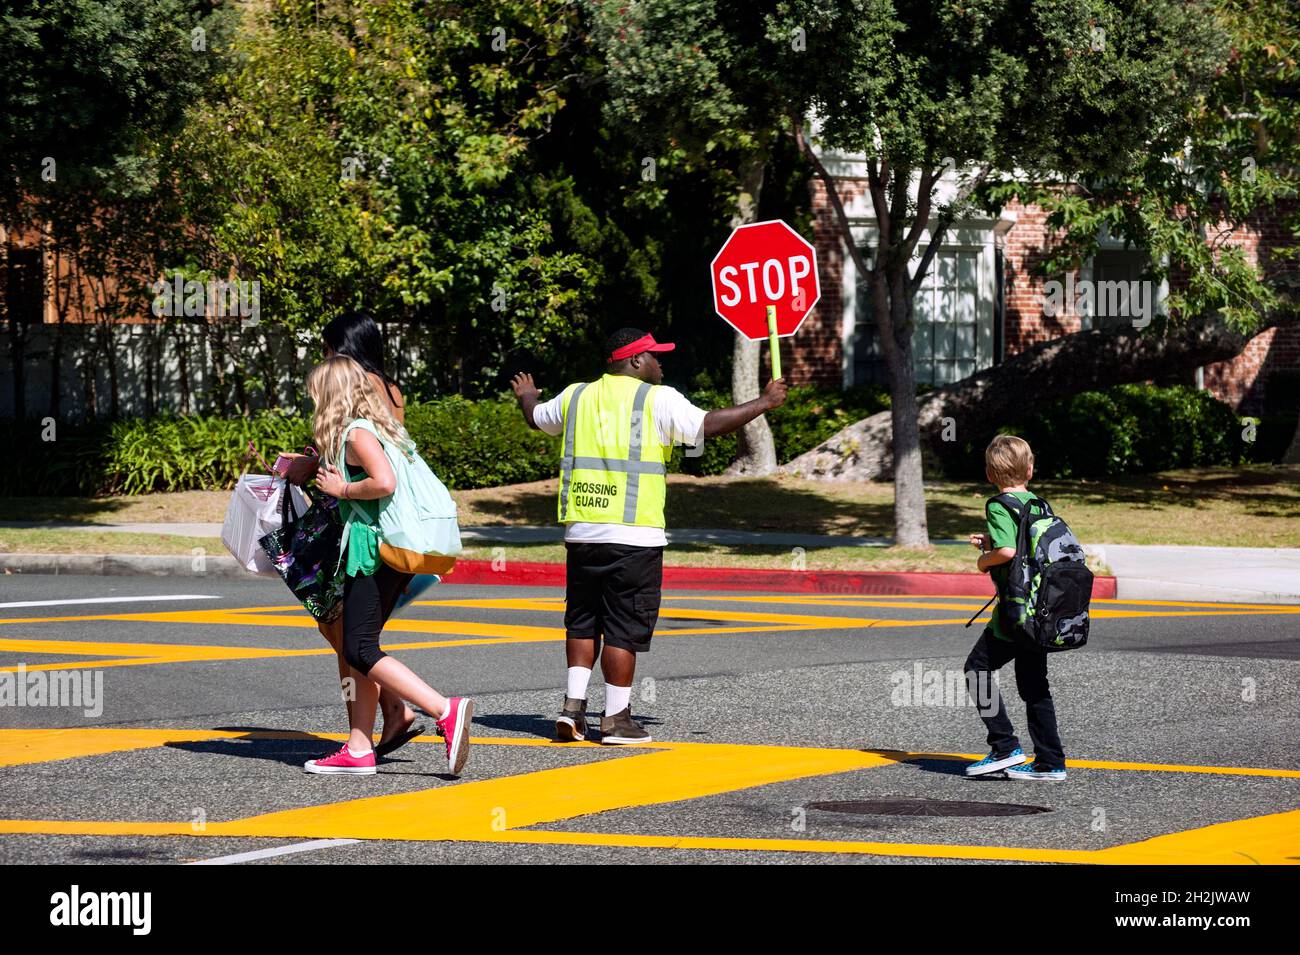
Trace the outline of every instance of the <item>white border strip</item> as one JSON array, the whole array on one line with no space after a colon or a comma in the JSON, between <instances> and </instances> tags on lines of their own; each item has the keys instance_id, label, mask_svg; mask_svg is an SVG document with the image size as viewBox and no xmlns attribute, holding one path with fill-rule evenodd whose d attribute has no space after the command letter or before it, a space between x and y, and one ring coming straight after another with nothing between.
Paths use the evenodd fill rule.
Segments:
<instances>
[{"instance_id":1,"label":"white border strip","mask_svg":"<svg viewBox=\"0 0 1300 955\"><path fill-rule=\"evenodd\" d=\"M238 864L262 859L301 853L342 846L356 844L362 841L357 839L322 839L220 857L188 863L188 865L225 865Z\"/></svg>"},{"instance_id":2,"label":"white border strip","mask_svg":"<svg viewBox=\"0 0 1300 955\"><path fill-rule=\"evenodd\" d=\"M161 601L177 601L219 599L216 595L156 595L154 596L127 596L61 600L33 601L27 601L0 603L0 609L11 608L89 604Z\"/></svg>"}]
</instances>

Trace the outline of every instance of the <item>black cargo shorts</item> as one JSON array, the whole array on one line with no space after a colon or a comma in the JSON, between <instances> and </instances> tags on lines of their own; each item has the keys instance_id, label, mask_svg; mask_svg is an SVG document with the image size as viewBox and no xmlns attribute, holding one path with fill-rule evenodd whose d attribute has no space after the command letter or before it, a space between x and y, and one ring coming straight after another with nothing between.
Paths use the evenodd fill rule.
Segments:
<instances>
[{"instance_id":1,"label":"black cargo shorts","mask_svg":"<svg viewBox=\"0 0 1300 955\"><path fill-rule=\"evenodd\" d=\"M648 652L661 602L663 547L645 547L611 543L567 543L567 586L565 619L566 637L570 639L596 639L603 636L606 644L635 653Z\"/></svg>"}]
</instances>

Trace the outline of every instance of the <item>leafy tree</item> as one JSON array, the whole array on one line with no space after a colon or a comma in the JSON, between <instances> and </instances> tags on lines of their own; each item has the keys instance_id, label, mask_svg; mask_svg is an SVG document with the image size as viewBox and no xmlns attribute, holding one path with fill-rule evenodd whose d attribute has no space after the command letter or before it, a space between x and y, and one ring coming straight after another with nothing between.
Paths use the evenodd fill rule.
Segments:
<instances>
[{"instance_id":1,"label":"leafy tree","mask_svg":"<svg viewBox=\"0 0 1300 955\"><path fill-rule=\"evenodd\" d=\"M1044 36L1067 42L1065 87L1036 71L1043 89L1032 94L1036 117L1053 104L1039 99L1053 89L1077 91L1063 102L1077 107L1049 113L1068 125L1044 145L1040 164L1018 163L995 149L996 163L981 162L982 155L961 155L977 177L988 168L988 187L972 199L993 206L1014 195L1046 205L1063 236L1044 263L1044 271L1059 272L1094 251L1101 228L1148 252L1152 278L1172 277L1168 316L1141 330L1088 330L1037 345L1000 365L922 397L917 412L918 430L937 452L943 419L956 417L967 435L987 434L1011 416L1024 394L1063 395L1116 382L1174 378L1182 371L1237 355L1250 335L1293 314L1295 304L1280 293L1275 275L1288 250L1274 250L1274 260L1254 263L1223 242L1230 230L1269 210L1285 213L1297 187L1297 10L1284 2L1255 4L1220 0L1186 5L1078 4L1076 15L1059 18L1072 4L1009 5L1020 22L1051 28ZM854 424L792 464L797 472L872 477L888 469L891 441L898 456L899 420L876 416ZM1019 168L1015 178L990 175Z\"/></svg>"},{"instance_id":2,"label":"leafy tree","mask_svg":"<svg viewBox=\"0 0 1300 955\"><path fill-rule=\"evenodd\" d=\"M482 386L513 347L553 352L586 330L573 321L574 304L590 291L589 263L558 243L528 168L530 148L564 103L547 65L569 41L573 15L562 4L521 1L491 5L430 4L407 0L387 4L285 0L247 11L235 43L241 64L193 114L175 154L193 237L189 266L260 280L262 317L295 332L305 332L346 307L366 307L385 319L405 319L429 344L421 387L468 391Z\"/></svg>"},{"instance_id":3,"label":"leafy tree","mask_svg":"<svg viewBox=\"0 0 1300 955\"><path fill-rule=\"evenodd\" d=\"M786 197L786 183L770 181L779 166L788 178L793 174L780 152L790 148L783 131L788 104L777 75L772 74L767 21L751 4L720 0L674 0L652 3L628 3L623 0L591 0L592 31L611 93L605 111L614 125L633 131L634 140L670 169L709 170L733 196L727 220L708 230L716 246L726 237L726 229L785 212L778 206ZM733 473L764 474L776 469L776 453L770 426L762 416L742 429ZM731 399L739 404L758 396L760 345L736 333L733 338ZM645 187L663 197L676 187L657 181Z\"/></svg>"},{"instance_id":4,"label":"leafy tree","mask_svg":"<svg viewBox=\"0 0 1300 955\"><path fill-rule=\"evenodd\" d=\"M63 319L72 295L92 295L88 309L105 323L140 291L116 281L121 261L148 272L156 236L138 216L95 215L111 206L127 209L158 182L158 169L149 144L168 135L213 73L221 68L220 48L229 25L228 11L211 0L69 0L56 4L34 0L11 0L0 15L0 61L5 64L0 86L0 220L6 233L0 254L6 261L14 241L35 239L42 253L60 263L77 262L90 285L54 289L60 322L50 356L55 370L51 408L58 414L58 388ZM16 416L25 417L26 329L0 297L0 312L8 323ZM116 357L110 349L105 356L113 385L110 401L116 403Z\"/></svg>"},{"instance_id":5,"label":"leafy tree","mask_svg":"<svg viewBox=\"0 0 1300 955\"><path fill-rule=\"evenodd\" d=\"M978 189L998 170L1020 170L1034 179L1051 171L1123 176L1142 162L1151 131L1175 125L1212 75L1217 38L1198 4L1164 0L1143 3L1096 0L985 0L917 2L793 0L780 6L786 23L773 23L773 40L795 24L804 27L815 69L786 68L819 120L818 134L824 146L866 156L869 197L878 229L872 250L865 254L853 241L837 185L819 161L804 130L805 116L794 112L789 120L809 159L816 166L841 225L842 238L866 284L891 387L892 466L895 484L895 537L900 546L928 545L913 354L914 298L954 219L973 207ZM945 172L956 188L944 194Z\"/></svg>"}]
</instances>

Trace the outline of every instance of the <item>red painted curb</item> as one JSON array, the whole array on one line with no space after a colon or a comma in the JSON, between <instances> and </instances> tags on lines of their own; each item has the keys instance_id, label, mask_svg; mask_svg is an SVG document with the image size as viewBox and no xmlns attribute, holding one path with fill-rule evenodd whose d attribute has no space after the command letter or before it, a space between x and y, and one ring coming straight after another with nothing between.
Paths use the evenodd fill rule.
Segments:
<instances>
[{"instance_id":1,"label":"red painted curb","mask_svg":"<svg viewBox=\"0 0 1300 955\"><path fill-rule=\"evenodd\" d=\"M986 598L993 595L987 575L975 573L936 573L821 571L801 572L767 569L672 567L664 567L664 586L669 589L696 589L838 594L975 596ZM565 586L565 568L564 564L508 561L497 571L489 561L467 560L458 562L453 573L446 578L448 584L476 584L522 586ZM1094 581L1093 596L1100 599L1115 599L1117 578L1097 576Z\"/></svg>"}]
</instances>

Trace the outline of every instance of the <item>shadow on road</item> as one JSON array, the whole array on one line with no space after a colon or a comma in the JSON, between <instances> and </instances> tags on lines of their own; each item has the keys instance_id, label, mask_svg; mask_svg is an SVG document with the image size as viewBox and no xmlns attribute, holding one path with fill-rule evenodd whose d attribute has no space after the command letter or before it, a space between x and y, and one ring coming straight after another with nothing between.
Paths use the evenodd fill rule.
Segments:
<instances>
[{"instance_id":1,"label":"shadow on road","mask_svg":"<svg viewBox=\"0 0 1300 955\"><path fill-rule=\"evenodd\" d=\"M482 726L514 732L525 733L532 736L548 739L555 739L555 716L544 716L540 714L495 714L483 716L475 715L474 722ZM634 713L634 718L644 726L648 727L661 724L656 718ZM588 714L589 724L595 724L590 732L595 733L600 719L600 712Z\"/></svg>"},{"instance_id":2,"label":"shadow on road","mask_svg":"<svg viewBox=\"0 0 1300 955\"><path fill-rule=\"evenodd\" d=\"M232 756L273 761L300 768L306 760L325 755L337 749L339 742L308 733L258 727L216 727L217 731L246 733L247 735L235 738L165 743L166 747L201 754Z\"/></svg>"},{"instance_id":3,"label":"shadow on road","mask_svg":"<svg viewBox=\"0 0 1300 955\"><path fill-rule=\"evenodd\" d=\"M866 749L864 752L899 761L901 765L913 766L924 772L965 778L965 767L971 760L944 754L911 753L904 750L880 749ZM1005 773L995 773L983 776L969 777L974 782L987 781L993 778L1005 779Z\"/></svg>"}]
</instances>

